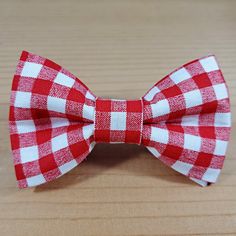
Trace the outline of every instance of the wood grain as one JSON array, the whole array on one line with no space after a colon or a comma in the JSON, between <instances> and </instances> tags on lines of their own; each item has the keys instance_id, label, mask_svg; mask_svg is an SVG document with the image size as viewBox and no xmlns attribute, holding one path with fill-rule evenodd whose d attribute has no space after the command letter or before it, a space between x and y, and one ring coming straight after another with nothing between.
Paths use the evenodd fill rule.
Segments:
<instances>
[{"instance_id":1,"label":"wood grain","mask_svg":"<svg viewBox=\"0 0 236 236\"><path fill-rule=\"evenodd\" d=\"M201 188L156 160L145 148L132 145L97 145L86 161L69 173L53 182L34 188L23 190L17 190L10 150L7 120L11 82L20 52L26 50L50 58L80 77L97 96L120 98L138 98L157 81L177 67L190 60L212 53L217 56L230 90L234 127L236 111L236 66L236 33L235 29L236 15L236 1L204 1L170 0L156 1L126 0L114 1L104 0L98 1L54 0L50 1L10 0L6 1L0 0L0 153L0 235L14 236L49 235L117 236L134 235L236 235L236 165L234 144L236 140L236 132L232 130L231 139L224 168L218 183L209 187Z\"/></svg>"}]
</instances>

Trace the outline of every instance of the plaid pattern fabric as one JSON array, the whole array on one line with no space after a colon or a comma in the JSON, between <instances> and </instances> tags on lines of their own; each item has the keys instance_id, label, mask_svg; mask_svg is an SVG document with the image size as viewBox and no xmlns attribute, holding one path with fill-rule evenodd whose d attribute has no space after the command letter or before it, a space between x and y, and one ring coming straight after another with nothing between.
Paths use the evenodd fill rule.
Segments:
<instances>
[{"instance_id":1,"label":"plaid pattern fabric","mask_svg":"<svg viewBox=\"0 0 236 236\"><path fill-rule=\"evenodd\" d=\"M138 100L126 100L104 99L96 98L95 119L95 130L94 137L96 142L121 143L133 143L140 144L141 140L142 132L143 120L142 99Z\"/></svg>"},{"instance_id":2,"label":"plaid pattern fabric","mask_svg":"<svg viewBox=\"0 0 236 236\"><path fill-rule=\"evenodd\" d=\"M23 52L20 58L13 81L12 87L10 111L9 121L11 137L11 142L17 180L20 188L38 185L56 178L62 175L79 164L88 154L94 146L94 140L93 136L94 130L93 120L94 116L95 97L81 81L70 73L53 62L44 58L27 52Z\"/></svg>"},{"instance_id":3,"label":"plaid pattern fabric","mask_svg":"<svg viewBox=\"0 0 236 236\"><path fill-rule=\"evenodd\" d=\"M193 61L179 68L164 78L153 87L139 100L130 101L98 98L75 76L55 63L47 59L24 51L20 58L13 81L12 87L9 122L12 149L17 181L20 188L35 186L59 177L73 168L86 158L93 148L96 142L123 143L130 143L143 144L159 159L172 168L204 186L210 183L215 183L223 165L231 125L230 114L230 107L227 88L220 70L214 56L210 56Z\"/></svg>"},{"instance_id":4,"label":"plaid pattern fabric","mask_svg":"<svg viewBox=\"0 0 236 236\"><path fill-rule=\"evenodd\" d=\"M231 120L230 106L227 88L224 79L217 62L214 56L208 56L188 63L171 73L160 81L144 95L143 99L144 107L144 115L143 138L142 142L156 157L175 170L189 177L196 182L204 186L210 183L216 182L223 165L230 132Z\"/></svg>"}]
</instances>

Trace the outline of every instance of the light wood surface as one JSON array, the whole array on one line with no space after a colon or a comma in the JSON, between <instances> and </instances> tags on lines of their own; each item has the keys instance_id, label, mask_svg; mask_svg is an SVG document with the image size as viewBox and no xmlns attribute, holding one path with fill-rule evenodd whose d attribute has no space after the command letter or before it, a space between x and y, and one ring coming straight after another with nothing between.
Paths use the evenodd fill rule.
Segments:
<instances>
[{"instance_id":1,"label":"light wood surface","mask_svg":"<svg viewBox=\"0 0 236 236\"><path fill-rule=\"evenodd\" d=\"M193 59L213 53L218 58L230 90L234 127L236 111L236 29L236 1L178 1L104 0L100 1L92 0L85 1L67 0L52 1L40 0L35 1L25 0L0 0L0 235L8 236L67 235L96 236L157 235L236 235L236 167L235 150L236 132L232 130L230 143L224 167L218 183L209 187L202 188L165 166L152 156L145 148L133 145L97 145L86 161L69 173L55 181L38 187L19 191L16 184L9 142L8 127L8 110L11 81L20 52L26 50L50 58L80 77L94 93L100 96L118 98L138 98L157 81L177 67Z\"/></svg>"}]
</instances>

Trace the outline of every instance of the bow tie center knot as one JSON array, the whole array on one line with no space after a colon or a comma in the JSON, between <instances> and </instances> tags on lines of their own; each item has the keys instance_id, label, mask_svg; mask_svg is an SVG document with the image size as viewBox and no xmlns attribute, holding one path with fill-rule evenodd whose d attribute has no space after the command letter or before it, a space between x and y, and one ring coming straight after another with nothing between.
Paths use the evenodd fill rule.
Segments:
<instances>
[{"instance_id":1,"label":"bow tie center knot","mask_svg":"<svg viewBox=\"0 0 236 236\"><path fill-rule=\"evenodd\" d=\"M94 136L96 142L117 143L132 143L139 144L141 143L143 122L143 106L142 99L136 100L124 100L108 99L96 98L95 115L95 129Z\"/></svg>"}]
</instances>

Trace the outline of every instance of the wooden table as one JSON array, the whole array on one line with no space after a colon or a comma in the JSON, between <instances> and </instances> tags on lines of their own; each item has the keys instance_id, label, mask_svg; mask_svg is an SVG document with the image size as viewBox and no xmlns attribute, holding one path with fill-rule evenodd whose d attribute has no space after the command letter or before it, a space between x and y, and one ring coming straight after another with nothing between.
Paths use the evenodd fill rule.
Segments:
<instances>
[{"instance_id":1,"label":"wooden table","mask_svg":"<svg viewBox=\"0 0 236 236\"><path fill-rule=\"evenodd\" d=\"M87 160L68 174L53 182L35 188L20 190L16 187L8 135L8 110L11 81L20 52L24 49L52 59L80 77L94 93L100 96L119 98L138 98L157 81L177 67L190 60L213 53L217 56L230 89L234 126L236 111L236 33L235 29L236 15L236 1L186 1L169 1L113 0L92 1L61 0L57 1L1 0L0 5L0 125L0 235L9 236L22 235L79 235L83 236L166 235L236 235L236 164L234 143L236 138L236 133L233 129L224 169L217 184L203 189L161 163L144 148L133 145L97 145Z\"/></svg>"}]
</instances>

